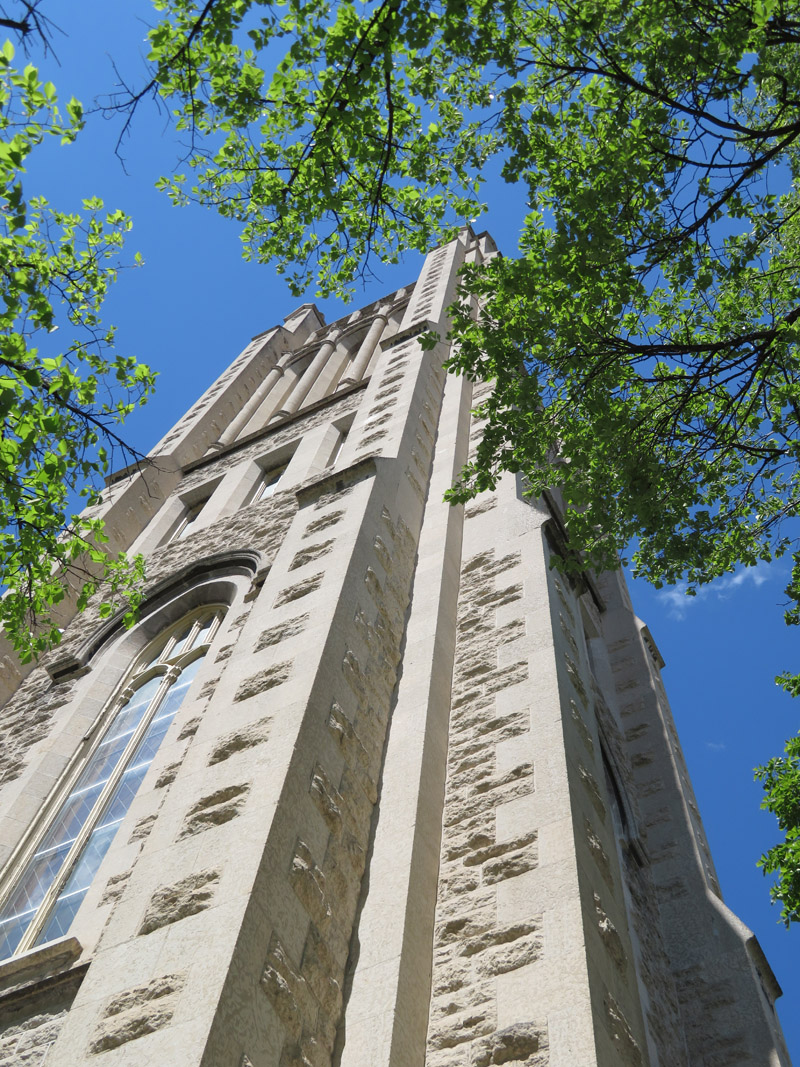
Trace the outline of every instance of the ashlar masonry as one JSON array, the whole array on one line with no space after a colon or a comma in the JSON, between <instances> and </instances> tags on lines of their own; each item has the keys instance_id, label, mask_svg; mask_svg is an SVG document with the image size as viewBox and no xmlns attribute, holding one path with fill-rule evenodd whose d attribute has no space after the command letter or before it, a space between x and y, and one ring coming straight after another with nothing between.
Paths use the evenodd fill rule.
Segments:
<instances>
[{"instance_id":1,"label":"ashlar masonry","mask_svg":"<svg viewBox=\"0 0 800 1067\"><path fill-rule=\"evenodd\" d=\"M779 989L754 936L723 903L661 679L658 648L633 611L621 573L565 578L550 563L565 548L556 500L531 500L513 475L463 508L442 500L482 433L474 409L488 388L445 374L447 315L461 265L496 255L492 238L467 231L428 255L417 282L330 324L308 303L250 343L138 468L117 474L99 506L115 549L145 553L148 592L136 627L65 609L63 644L30 671L3 652L0 769L0 1067L491 1067L789 1067L773 1005ZM419 337L433 329L443 340L424 351Z\"/></svg>"}]
</instances>

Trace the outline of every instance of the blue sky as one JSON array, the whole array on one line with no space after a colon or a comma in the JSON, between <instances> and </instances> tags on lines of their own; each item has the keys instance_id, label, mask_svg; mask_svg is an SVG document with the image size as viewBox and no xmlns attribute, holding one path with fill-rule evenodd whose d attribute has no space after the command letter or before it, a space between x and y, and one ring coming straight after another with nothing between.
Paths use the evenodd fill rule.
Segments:
<instances>
[{"instance_id":1,"label":"blue sky","mask_svg":"<svg viewBox=\"0 0 800 1067\"><path fill-rule=\"evenodd\" d=\"M781 615L789 564L782 561L721 579L690 599L679 589L656 591L641 581L631 584L636 610L649 626L667 664L664 676L726 901L758 937L785 992L779 1007L790 1050L800 1064L800 1021L792 1021L790 1006L799 1002L800 978L796 964L798 930L785 931L769 902L765 879L755 866L758 855L778 838L774 817L759 810L761 792L751 777L753 767L781 750L784 739L798 730L798 707L774 685L774 674L797 666L797 631L786 629ZM300 302L268 268L242 262L237 227L200 208L176 209L153 186L158 175L170 169L177 152L166 118L145 102L134 120L131 137L122 147L126 170L113 155L120 123L92 117L75 147L47 146L30 168L27 196L43 191L60 209L77 210L83 197L101 195L109 208L123 207L135 219L125 258L132 264L134 250L142 253L146 266L121 272L104 317L118 326L119 351L136 354L160 372L157 394L128 424L126 438L146 452L255 335L280 321ZM45 9L64 32L54 40L60 67L34 53L31 58L57 85L62 100L74 94L88 107L95 95L115 87L111 56L129 81L141 76L148 5L141 0L119 5L86 0L78 6L52 0ZM524 204L523 193L491 185L486 193L492 208L476 227L490 230L503 251L514 253ZM421 257L409 256L403 265L378 269L379 279L354 297L360 304L396 288L418 273ZM330 320L343 312L334 301L317 301Z\"/></svg>"}]
</instances>

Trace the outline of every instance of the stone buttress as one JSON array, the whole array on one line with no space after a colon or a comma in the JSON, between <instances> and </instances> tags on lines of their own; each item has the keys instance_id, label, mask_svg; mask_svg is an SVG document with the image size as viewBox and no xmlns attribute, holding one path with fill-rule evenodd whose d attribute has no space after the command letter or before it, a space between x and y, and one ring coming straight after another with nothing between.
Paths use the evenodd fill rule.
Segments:
<instances>
[{"instance_id":1,"label":"stone buttress","mask_svg":"<svg viewBox=\"0 0 800 1067\"><path fill-rule=\"evenodd\" d=\"M445 374L447 319L461 265L497 254L490 237L468 231L428 256L417 282L329 325L310 303L253 341L155 448L148 463L112 478L101 506L113 547L145 553L149 588L136 628L64 605L64 643L30 671L3 654L4 707L0 711L0 904L9 898L56 805L93 751L135 663L162 630L210 604L220 626L65 935L0 961L0 1064L55 1067L491 1067L789 1067L771 1002L780 992L751 932L723 905L662 685L658 649L632 610L621 575L563 577L552 563L567 551L556 499L530 500L512 475L463 509L442 500L481 434L474 409L488 389ZM433 329L441 339L431 348L420 342Z\"/></svg>"}]
</instances>

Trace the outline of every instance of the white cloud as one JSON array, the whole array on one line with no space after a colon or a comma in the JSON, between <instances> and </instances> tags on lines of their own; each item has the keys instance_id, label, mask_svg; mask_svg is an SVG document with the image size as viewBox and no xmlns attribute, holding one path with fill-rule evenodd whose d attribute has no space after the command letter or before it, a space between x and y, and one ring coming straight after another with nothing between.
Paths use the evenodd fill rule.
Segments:
<instances>
[{"instance_id":1,"label":"white cloud","mask_svg":"<svg viewBox=\"0 0 800 1067\"><path fill-rule=\"evenodd\" d=\"M769 574L767 573L768 565L761 563L753 567L745 568L731 575L725 576L712 586L719 595L724 595L728 590L737 588L749 581L757 588L768 580Z\"/></svg>"},{"instance_id":2,"label":"white cloud","mask_svg":"<svg viewBox=\"0 0 800 1067\"><path fill-rule=\"evenodd\" d=\"M709 598L720 599L728 599L737 589L749 583L757 588L764 584L772 575L782 573L780 568L770 569L770 564L762 562L754 566L741 569L732 574L724 576L707 585L699 587L693 595L687 595L687 582L681 582L668 589L660 591L657 595L666 608L668 615L678 621L682 620L691 606Z\"/></svg>"},{"instance_id":3,"label":"white cloud","mask_svg":"<svg viewBox=\"0 0 800 1067\"><path fill-rule=\"evenodd\" d=\"M659 592L658 596L661 602L666 605L667 611L670 617L678 620L683 619L690 604L697 600L697 597L691 597L687 595L687 584L684 582L680 582L673 587Z\"/></svg>"}]
</instances>

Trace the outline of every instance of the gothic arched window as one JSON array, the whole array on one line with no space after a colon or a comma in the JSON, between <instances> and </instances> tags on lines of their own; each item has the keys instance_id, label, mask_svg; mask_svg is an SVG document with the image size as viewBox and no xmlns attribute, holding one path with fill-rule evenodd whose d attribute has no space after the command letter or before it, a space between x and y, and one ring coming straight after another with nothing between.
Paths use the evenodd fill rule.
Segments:
<instances>
[{"instance_id":1,"label":"gothic arched window","mask_svg":"<svg viewBox=\"0 0 800 1067\"><path fill-rule=\"evenodd\" d=\"M65 935L198 669L219 626L224 608L206 607L193 612L159 634L139 655L107 710L96 739L85 758L64 783L51 815L20 859L20 868L0 905L0 960Z\"/></svg>"}]
</instances>

